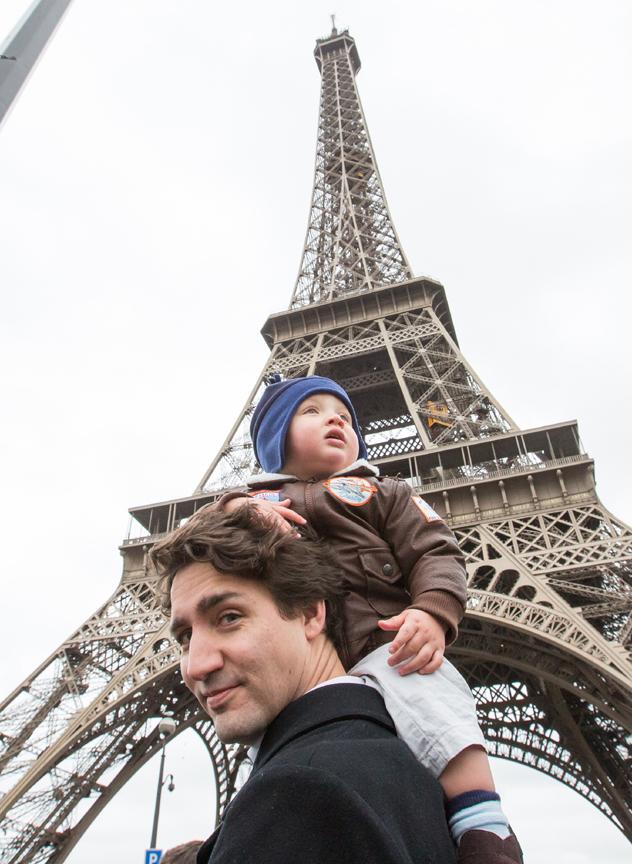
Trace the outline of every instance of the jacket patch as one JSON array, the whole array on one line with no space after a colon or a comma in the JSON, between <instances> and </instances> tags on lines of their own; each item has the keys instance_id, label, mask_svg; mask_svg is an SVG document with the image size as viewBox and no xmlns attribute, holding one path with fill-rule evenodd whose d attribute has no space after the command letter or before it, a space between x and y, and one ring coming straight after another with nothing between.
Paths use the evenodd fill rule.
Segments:
<instances>
[{"instance_id":1,"label":"jacket patch","mask_svg":"<svg viewBox=\"0 0 632 864\"><path fill-rule=\"evenodd\" d=\"M248 493L250 497L267 501L278 502L282 500L280 491L276 490L267 490L259 490Z\"/></svg>"},{"instance_id":2,"label":"jacket patch","mask_svg":"<svg viewBox=\"0 0 632 864\"><path fill-rule=\"evenodd\" d=\"M418 496L412 496L412 500L421 512L425 519L428 523L436 521L443 521L441 516L439 516L429 504L422 498Z\"/></svg>"},{"instance_id":3,"label":"jacket patch","mask_svg":"<svg viewBox=\"0 0 632 864\"><path fill-rule=\"evenodd\" d=\"M360 477L333 477L323 482L324 488L337 499L352 506L361 506L367 503L376 492L376 487L371 484L366 478Z\"/></svg>"}]
</instances>

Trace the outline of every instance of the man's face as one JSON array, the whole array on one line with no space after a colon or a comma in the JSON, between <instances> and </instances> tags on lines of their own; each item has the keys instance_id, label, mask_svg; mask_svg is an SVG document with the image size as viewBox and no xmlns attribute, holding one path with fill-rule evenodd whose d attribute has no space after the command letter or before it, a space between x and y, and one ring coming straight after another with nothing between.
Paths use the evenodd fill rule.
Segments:
<instances>
[{"instance_id":1,"label":"man's face","mask_svg":"<svg viewBox=\"0 0 632 864\"><path fill-rule=\"evenodd\" d=\"M290 423L286 437L285 446L286 459L283 470L304 480L325 478L353 463L358 457L359 448L357 435L353 427L349 411L345 404L333 394L325 393L316 393L306 398L298 407Z\"/></svg>"},{"instance_id":2,"label":"man's face","mask_svg":"<svg viewBox=\"0 0 632 864\"><path fill-rule=\"evenodd\" d=\"M185 683L214 722L219 738L226 743L251 744L262 735L269 724L286 705L303 694L307 688L305 682L308 666L309 643L305 631L305 615L289 620L282 618L268 590L253 580L218 573L209 563L192 563L177 572L171 588L171 627L174 636L181 646L181 671Z\"/></svg>"}]
</instances>

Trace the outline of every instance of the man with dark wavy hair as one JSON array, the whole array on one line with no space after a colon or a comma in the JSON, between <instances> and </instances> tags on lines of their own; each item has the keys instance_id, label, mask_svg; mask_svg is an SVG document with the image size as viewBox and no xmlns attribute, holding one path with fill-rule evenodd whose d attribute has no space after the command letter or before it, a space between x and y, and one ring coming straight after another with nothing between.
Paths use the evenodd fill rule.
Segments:
<instances>
[{"instance_id":1,"label":"man with dark wavy hair","mask_svg":"<svg viewBox=\"0 0 632 864\"><path fill-rule=\"evenodd\" d=\"M162 582L173 635L182 648L181 669L185 683L212 719L221 741L249 745L254 764L252 775L228 807L223 821L198 852L198 864L411 864L453 864L456 855L446 825L441 788L398 738L380 695L359 678L345 675L342 612L343 591L339 569L326 544L263 522L256 508L244 507L229 516L206 507L152 549L152 559Z\"/></svg>"}]
</instances>

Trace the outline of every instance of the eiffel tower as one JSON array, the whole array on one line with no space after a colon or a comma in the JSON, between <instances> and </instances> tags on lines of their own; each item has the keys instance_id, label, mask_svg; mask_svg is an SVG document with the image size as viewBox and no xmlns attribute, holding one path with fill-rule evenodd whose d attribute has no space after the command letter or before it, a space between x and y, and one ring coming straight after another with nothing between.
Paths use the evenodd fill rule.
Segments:
<instances>
[{"instance_id":1,"label":"eiffel tower","mask_svg":"<svg viewBox=\"0 0 632 864\"><path fill-rule=\"evenodd\" d=\"M630 744L632 729L632 530L605 509L596 495L592 460L582 449L574 422L522 431L471 368L460 349L443 286L435 280L414 278L389 212L355 82L361 59L351 35L334 30L316 43L315 56L322 80L313 195L300 269L288 310L270 316L261 330L271 353L226 441L191 496L130 510L139 529L123 543L123 575L111 598L0 704L2 864L62 862L112 797L161 747L152 719L169 713L179 719L177 734L192 727L205 742L216 776L218 818L233 792L242 753L222 744L180 680L177 648L170 642L146 561L150 544L229 488L240 487L256 469L248 433L249 418L270 374L292 377L315 373L335 378L352 394L371 458L385 474L400 474L440 512L456 533L466 556L470 591L467 615L451 655L476 694L480 719L493 755L534 767L580 792L632 840Z\"/></svg>"}]
</instances>

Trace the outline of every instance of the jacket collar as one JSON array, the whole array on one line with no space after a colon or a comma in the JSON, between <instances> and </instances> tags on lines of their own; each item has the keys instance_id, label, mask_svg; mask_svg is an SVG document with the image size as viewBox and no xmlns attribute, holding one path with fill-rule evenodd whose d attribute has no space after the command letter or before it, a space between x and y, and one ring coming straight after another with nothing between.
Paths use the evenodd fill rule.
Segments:
<instances>
[{"instance_id":1,"label":"jacket collar","mask_svg":"<svg viewBox=\"0 0 632 864\"><path fill-rule=\"evenodd\" d=\"M283 483L297 482L301 482L297 476L274 473L261 473L250 476L247 481L247 485L251 488L264 487L270 485L279 485ZM371 464L366 459L359 459L350 465L331 475L332 477L353 475L354 476L379 476L379 469Z\"/></svg>"},{"instance_id":2,"label":"jacket collar","mask_svg":"<svg viewBox=\"0 0 632 864\"><path fill-rule=\"evenodd\" d=\"M270 760L276 753L289 743L315 728L345 719L364 719L375 723L395 734L395 727L384 705L383 699L375 689L370 686L340 683L315 688L285 707L269 726L261 743L253 768L253 774ZM218 839L222 826L221 821L211 836L203 843L197 854L197 864L207 864Z\"/></svg>"},{"instance_id":3,"label":"jacket collar","mask_svg":"<svg viewBox=\"0 0 632 864\"><path fill-rule=\"evenodd\" d=\"M288 704L272 722L265 733L254 764L253 773L265 764L281 749L292 741L316 728L338 721L352 719L366 719L395 733L393 722L384 705L383 699L375 689L369 686L342 683L316 688Z\"/></svg>"}]
</instances>

